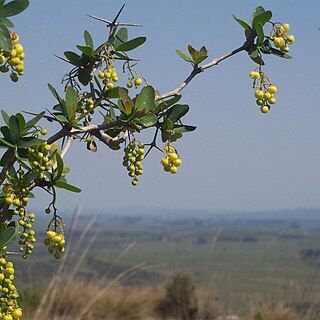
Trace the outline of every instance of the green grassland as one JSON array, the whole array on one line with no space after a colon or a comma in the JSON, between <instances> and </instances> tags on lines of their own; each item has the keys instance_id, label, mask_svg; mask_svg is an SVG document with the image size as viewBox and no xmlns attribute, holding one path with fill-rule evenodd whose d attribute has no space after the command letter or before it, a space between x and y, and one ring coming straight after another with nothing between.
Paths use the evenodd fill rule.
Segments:
<instances>
[{"instance_id":1,"label":"green grassland","mask_svg":"<svg viewBox=\"0 0 320 320\"><path fill-rule=\"evenodd\" d=\"M196 285L215 297L230 310L242 310L250 300L271 299L284 301L294 304L314 302L320 295L320 279L318 275L320 259L315 253L320 247L320 210L297 210L297 211L251 214L190 214L157 214L141 216L109 215L105 214L99 215L86 235L82 232L92 219L89 215L80 216L76 225L69 235L71 256L69 262L71 271L74 265L89 244L92 243L81 264L77 277L92 279L113 279L122 274L120 282L125 285L152 285L165 282L174 272L184 272L191 275ZM40 230L46 222L41 218L37 225L39 244L28 264L16 257L18 274L18 285L25 287L45 286L51 278L59 263L47 254L45 246L40 243L44 236ZM309 248L309 255L303 254ZM76 247L81 239L80 248ZM70 218L65 223L70 224Z\"/></svg>"}]
</instances>

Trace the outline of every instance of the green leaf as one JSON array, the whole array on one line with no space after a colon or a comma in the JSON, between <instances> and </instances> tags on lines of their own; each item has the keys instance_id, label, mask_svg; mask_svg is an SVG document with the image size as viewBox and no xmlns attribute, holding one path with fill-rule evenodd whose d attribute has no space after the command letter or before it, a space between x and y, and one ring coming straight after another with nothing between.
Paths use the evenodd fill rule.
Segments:
<instances>
[{"instance_id":1,"label":"green leaf","mask_svg":"<svg viewBox=\"0 0 320 320\"><path fill-rule=\"evenodd\" d=\"M126 114L126 110L123 103L121 99L119 99L117 103L117 106L120 112L124 114Z\"/></svg>"},{"instance_id":2,"label":"green leaf","mask_svg":"<svg viewBox=\"0 0 320 320\"><path fill-rule=\"evenodd\" d=\"M26 127L27 131L38 123L38 121L40 121L45 114L45 111L44 111L40 113L36 116L30 120L25 124L25 129Z\"/></svg>"},{"instance_id":3,"label":"green leaf","mask_svg":"<svg viewBox=\"0 0 320 320\"><path fill-rule=\"evenodd\" d=\"M255 17L265 12L265 10L262 6L258 6L253 12L252 17L252 24L253 22Z\"/></svg>"},{"instance_id":4,"label":"green leaf","mask_svg":"<svg viewBox=\"0 0 320 320\"><path fill-rule=\"evenodd\" d=\"M0 49L6 51L10 51L12 50L12 46L11 37L9 31L6 26L2 25L0 25Z\"/></svg>"},{"instance_id":5,"label":"green leaf","mask_svg":"<svg viewBox=\"0 0 320 320\"><path fill-rule=\"evenodd\" d=\"M84 70L80 69L78 77L78 79L84 86L88 85L90 79L90 75Z\"/></svg>"},{"instance_id":6,"label":"green leaf","mask_svg":"<svg viewBox=\"0 0 320 320\"><path fill-rule=\"evenodd\" d=\"M122 53L118 51L114 52L114 54L119 58L115 58L115 60L123 60L130 61L134 61L134 59L132 59L127 55L124 53Z\"/></svg>"},{"instance_id":7,"label":"green leaf","mask_svg":"<svg viewBox=\"0 0 320 320\"><path fill-rule=\"evenodd\" d=\"M19 229L16 225L17 225L15 222L15 225L7 227L6 229L0 232L0 248L2 248L5 246L6 246L14 241L19 231Z\"/></svg>"},{"instance_id":8,"label":"green leaf","mask_svg":"<svg viewBox=\"0 0 320 320\"><path fill-rule=\"evenodd\" d=\"M206 56L207 58L208 54L208 51L204 45L200 50L200 52L199 50L200 56Z\"/></svg>"},{"instance_id":9,"label":"green leaf","mask_svg":"<svg viewBox=\"0 0 320 320\"><path fill-rule=\"evenodd\" d=\"M264 26L266 22L270 21L270 20L272 17L272 12L270 11L266 11L262 13L255 16L252 22L252 27L254 30L257 23L261 23L262 26Z\"/></svg>"},{"instance_id":10,"label":"green leaf","mask_svg":"<svg viewBox=\"0 0 320 320\"><path fill-rule=\"evenodd\" d=\"M38 178L39 174L36 172L30 171L32 172L28 172L26 175L25 174L23 178L25 182L29 182L30 183L36 179Z\"/></svg>"},{"instance_id":11,"label":"green leaf","mask_svg":"<svg viewBox=\"0 0 320 320\"><path fill-rule=\"evenodd\" d=\"M64 165L63 160L59 153L57 152L55 155L56 159L57 167L56 171L55 171L53 179L55 180L59 180L63 172Z\"/></svg>"},{"instance_id":12,"label":"green leaf","mask_svg":"<svg viewBox=\"0 0 320 320\"><path fill-rule=\"evenodd\" d=\"M50 182L54 181L53 180L53 176L51 172L46 171L44 172L43 173Z\"/></svg>"},{"instance_id":13,"label":"green leaf","mask_svg":"<svg viewBox=\"0 0 320 320\"><path fill-rule=\"evenodd\" d=\"M200 54L199 51L198 51L190 45L188 45L188 49L189 53L193 59L194 61L194 59L199 57Z\"/></svg>"},{"instance_id":14,"label":"green leaf","mask_svg":"<svg viewBox=\"0 0 320 320\"><path fill-rule=\"evenodd\" d=\"M4 231L7 227L6 223L1 223L0 226L0 233Z\"/></svg>"},{"instance_id":15,"label":"green leaf","mask_svg":"<svg viewBox=\"0 0 320 320\"><path fill-rule=\"evenodd\" d=\"M20 130L20 132L23 132L25 129L26 122L22 114L21 113L17 113L16 116L19 122Z\"/></svg>"},{"instance_id":16,"label":"green leaf","mask_svg":"<svg viewBox=\"0 0 320 320\"><path fill-rule=\"evenodd\" d=\"M75 120L71 120L73 121L69 124L72 126L76 129L81 128L83 124L80 123Z\"/></svg>"},{"instance_id":17,"label":"green leaf","mask_svg":"<svg viewBox=\"0 0 320 320\"><path fill-rule=\"evenodd\" d=\"M3 126L0 128L1 132L6 140L12 143L12 139L10 133L9 127L5 126Z\"/></svg>"},{"instance_id":18,"label":"green leaf","mask_svg":"<svg viewBox=\"0 0 320 320\"><path fill-rule=\"evenodd\" d=\"M171 120L173 124L182 118L189 110L189 106L184 104L177 104L172 107L166 112L167 118Z\"/></svg>"},{"instance_id":19,"label":"green leaf","mask_svg":"<svg viewBox=\"0 0 320 320\"><path fill-rule=\"evenodd\" d=\"M120 87L118 90L119 95L126 113L129 116L134 108L134 106L133 102L129 96L127 92L124 88Z\"/></svg>"},{"instance_id":20,"label":"green leaf","mask_svg":"<svg viewBox=\"0 0 320 320\"><path fill-rule=\"evenodd\" d=\"M9 148L11 149L7 149L7 151L5 152L1 158L0 162L0 166L4 167L8 162L11 157L12 159L12 157L14 154L15 153L13 149Z\"/></svg>"},{"instance_id":21,"label":"green leaf","mask_svg":"<svg viewBox=\"0 0 320 320\"><path fill-rule=\"evenodd\" d=\"M250 57L256 64L260 65L264 65L265 64L263 60L258 56L259 57L251 57L250 55Z\"/></svg>"},{"instance_id":22,"label":"green leaf","mask_svg":"<svg viewBox=\"0 0 320 320\"><path fill-rule=\"evenodd\" d=\"M250 58L256 63L260 65L264 65L264 63L259 54L259 50L258 50L256 45L255 45L253 46L252 46L248 54L249 54Z\"/></svg>"},{"instance_id":23,"label":"green leaf","mask_svg":"<svg viewBox=\"0 0 320 320\"><path fill-rule=\"evenodd\" d=\"M139 119L139 124L145 127L150 127L156 124L158 119L156 115L152 113L150 113L144 116Z\"/></svg>"},{"instance_id":24,"label":"green leaf","mask_svg":"<svg viewBox=\"0 0 320 320\"><path fill-rule=\"evenodd\" d=\"M93 59L97 58L93 55L92 56L88 56L83 53L81 55L81 62L82 66L86 67L89 66L90 63L92 63Z\"/></svg>"},{"instance_id":25,"label":"green leaf","mask_svg":"<svg viewBox=\"0 0 320 320\"><path fill-rule=\"evenodd\" d=\"M245 30L245 36L247 40L250 39L254 38L256 36L255 32L251 29L249 30Z\"/></svg>"},{"instance_id":26,"label":"green leaf","mask_svg":"<svg viewBox=\"0 0 320 320\"><path fill-rule=\"evenodd\" d=\"M91 47L93 49L94 47L93 40L90 34L86 29L84 32L84 38L86 46Z\"/></svg>"},{"instance_id":27,"label":"green leaf","mask_svg":"<svg viewBox=\"0 0 320 320\"><path fill-rule=\"evenodd\" d=\"M119 45L116 49L118 51L129 51L133 50L138 47L142 45L146 40L146 37L137 37L137 38L130 40L124 43Z\"/></svg>"},{"instance_id":28,"label":"green leaf","mask_svg":"<svg viewBox=\"0 0 320 320\"><path fill-rule=\"evenodd\" d=\"M63 181L59 180L58 180L54 182L54 185L59 188L62 188L68 190L72 192L78 193L81 192L81 189L78 188Z\"/></svg>"},{"instance_id":29,"label":"green leaf","mask_svg":"<svg viewBox=\"0 0 320 320\"><path fill-rule=\"evenodd\" d=\"M251 30L251 28L248 23L241 19L236 17L233 13L232 15L233 19L239 23L245 30Z\"/></svg>"},{"instance_id":30,"label":"green leaf","mask_svg":"<svg viewBox=\"0 0 320 320\"><path fill-rule=\"evenodd\" d=\"M117 120L116 116L115 111L112 105L109 106L110 116L112 121L116 121Z\"/></svg>"},{"instance_id":31,"label":"green leaf","mask_svg":"<svg viewBox=\"0 0 320 320\"><path fill-rule=\"evenodd\" d=\"M26 148L18 148L16 154L17 159L21 160L22 163L26 158L27 160L27 155ZM24 165L21 166L25 167ZM29 167L28 170L30 169Z\"/></svg>"},{"instance_id":32,"label":"green leaf","mask_svg":"<svg viewBox=\"0 0 320 320\"><path fill-rule=\"evenodd\" d=\"M14 26L14 24L8 19L4 17L0 18L0 24L2 24L8 28L13 28Z\"/></svg>"},{"instance_id":33,"label":"green leaf","mask_svg":"<svg viewBox=\"0 0 320 320\"><path fill-rule=\"evenodd\" d=\"M9 115L3 110L1 110L2 117L4 121L7 126L9 125Z\"/></svg>"},{"instance_id":34,"label":"green leaf","mask_svg":"<svg viewBox=\"0 0 320 320\"><path fill-rule=\"evenodd\" d=\"M115 88L107 90L104 92L104 96L107 98L112 99L116 99L120 98L119 91L120 88L121 88L127 92L128 94L128 89L121 87L113 87Z\"/></svg>"},{"instance_id":35,"label":"green leaf","mask_svg":"<svg viewBox=\"0 0 320 320\"><path fill-rule=\"evenodd\" d=\"M120 145L118 145L120 144L114 141L110 141L108 145L109 148L116 151L121 149Z\"/></svg>"},{"instance_id":36,"label":"green leaf","mask_svg":"<svg viewBox=\"0 0 320 320\"><path fill-rule=\"evenodd\" d=\"M66 90L66 111L68 118L70 121L76 118L75 117L78 102L77 93L73 87L69 86Z\"/></svg>"},{"instance_id":37,"label":"green leaf","mask_svg":"<svg viewBox=\"0 0 320 320\"><path fill-rule=\"evenodd\" d=\"M55 104L57 105L53 106L53 110L61 112L63 112L63 111L60 104Z\"/></svg>"},{"instance_id":38,"label":"green leaf","mask_svg":"<svg viewBox=\"0 0 320 320\"><path fill-rule=\"evenodd\" d=\"M29 1L27 0L14 0L10 2L1 7L0 8L0 17L7 17L16 15L20 13L25 10L28 6L29 5Z\"/></svg>"},{"instance_id":39,"label":"green leaf","mask_svg":"<svg viewBox=\"0 0 320 320\"><path fill-rule=\"evenodd\" d=\"M161 138L162 142L164 142L168 141L170 137L168 132L164 129L162 130L161 131Z\"/></svg>"},{"instance_id":40,"label":"green leaf","mask_svg":"<svg viewBox=\"0 0 320 320\"><path fill-rule=\"evenodd\" d=\"M172 120L168 119L167 118L164 124L165 129L168 130L172 130L174 126L174 124Z\"/></svg>"},{"instance_id":41,"label":"green leaf","mask_svg":"<svg viewBox=\"0 0 320 320\"><path fill-rule=\"evenodd\" d=\"M149 85L143 88L142 89L136 100L135 105L135 110L144 113L142 114L147 114L151 109L154 103L155 99L155 91L153 87Z\"/></svg>"},{"instance_id":42,"label":"green leaf","mask_svg":"<svg viewBox=\"0 0 320 320\"><path fill-rule=\"evenodd\" d=\"M192 58L194 63L197 64L201 63L203 61L207 58L207 54L206 56L207 51L204 46L200 49L202 50L202 54L201 56L200 51L198 51L195 49L190 45L188 45L188 50Z\"/></svg>"},{"instance_id":43,"label":"green leaf","mask_svg":"<svg viewBox=\"0 0 320 320\"><path fill-rule=\"evenodd\" d=\"M100 81L97 76L94 76L94 80L96 85L98 88L99 89L95 89L95 91L97 94L97 95L101 96L100 95L103 90L102 89L102 85L101 87Z\"/></svg>"},{"instance_id":44,"label":"green leaf","mask_svg":"<svg viewBox=\"0 0 320 320\"><path fill-rule=\"evenodd\" d=\"M15 148L13 147L15 146L6 140L2 138L0 138L0 142L1 142L5 145L0 145L0 147L4 147L7 146L13 148Z\"/></svg>"},{"instance_id":45,"label":"green leaf","mask_svg":"<svg viewBox=\"0 0 320 320\"><path fill-rule=\"evenodd\" d=\"M162 142L166 143L164 142L168 141L169 137L170 137L167 131L164 129L165 130L161 130L161 136Z\"/></svg>"},{"instance_id":46,"label":"green leaf","mask_svg":"<svg viewBox=\"0 0 320 320\"><path fill-rule=\"evenodd\" d=\"M29 192L28 195L28 197L34 199L35 197L33 193Z\"/></svg>"},{"instance_id":47,"label":"green leaf","mask_svg":"<svg viewBox=\"0 0 320 320\"><path fill-rule=\"evenodd\" d=\"M114 45L115 49L117 50L120 45L126 43L128 40L128 32L127 28L120 28L116 34L115 36Z\"/></svg>"},{"instance_id":48,"label":"green leaf","mask_svg":"<svg viewBox=\"0 0 320 320\"><path fill-rule=\"evenodd\" d=\"M258 37L257 42L258 45L262 45L264 40L264 33L262 25L259 21L258 23L255 24L255 28L254 29L257 34Z\"/></svg>"},{"instance_id":49,"label":"green leaf","mask_svg":"<svg viewBox=\"0 0 320 320\"><path fill-rule=\"evenodd\" d=\"M88 46L83 46L77 45L76 47L85 55L91 58L91 57L95 56L93 54L94 52L92 47Z\"/></svg>"},{"instance_id":50,"label":"green leaf","mask_svg":"<svg viewBox=\"0 0 320 320\"><path fill-rule=\"evenodd\" d=\"M250 47L250 50L248 52L249 55L253 57L258 57L259 55L259 49L258 51L257 46L258 45L254 44Z\"/></svg>"},{"instance_id":51,"label":"green leaf","mask_svg":"<svg viewBox=\"0 0 320 320\"><path fill-rule=\"evenodd\" d=\"M37 146L45 143L45 140L34 137L24 137L19 141L18 145L18 148L23 148Z\"/></svg>"},{"instance_id":52,"label":"green leaf","mask_svg":"<svg viewBox=\"0 0 320 320\"><path fill-rule=\"evenodd\" d=\"M207 59L208 56L200 56L196 58L194 58L194 62L195 64L199 64L200 63L206 59Z\"/></svg>"},{"instance_id":53,"label":"green leaf","mask_svg":"<svg viewBox=\"0 0 320 320\"><path fill-rule=\"evenodd\" d=\"M19 163L20 166L21 164L21 167L30 172L32 172L32 168L26 164L27 163L23 160L27 158L27 156L25 150L26 149L18 149L18 151L16 155L17 159L20 160ZM22 157L18 156L19 153L23 153L25 154L24 157ZM27 184L27 181L25 179L26 179L24 175L24 181L26 181ZM36 172L37 176L39 176L38 172L37 174Z\"/></svg>"},{"instance_id":54,"label":"green leaf","mask_svg":"<svg viewBox=\"0 0 320 320\"><path fill-rule=\"evenodd\" d=\"M279 57L287 59L291 59L293 57L279 50L274 48L270 48L270 53Z\"/></svg>"},{"instance_id":55,"label":"green leaf","mask_svg":"<svg viewBox=\"0 0 320 320\"><path fill-rule=\"evenodd\" d=\"M59 122L64 123L69 123L69 121L64 115L58 114L60 115L56 115L56 118Z\"/></svg>"},{"instance_id":56,"label":"green leaf","mask_svg":"<svg viewBox=\"0 0 320 320\"><path fill-rule=\"evenodd\" d=\"M74 52L70 51L65 51L64 54L69 61L71 63L76 66L81 66L82 64L81 60L81 56L80 56Z\"/></svg>"},{"instance_id":57,"label":"green leaf","mask_svg":"<svg viewBox=\"0 0 320 320\"><path fill-rule=\"evenodd\" d=\"M55 89L52 85L48 83L48 87L51 92L53 95L59 102L59 104L62 99L59 95Z\"/></svg>"},{"instance_id":58,"label":"green leaf","mask_svg":"<svg viewBox=\"0 0 320 320\"><path fill-rule=\"evenodd\" d=\"M20 124L18 119L16 116L12 115L9 119L9 125L10 133L12 140L13 143L15 144L20 140L21 136Z\"/></svg>"},{"instance_id":59,"label":"green leaf","mask_svg":"<svg viewBox=\"0 0 320 320\"><path fill-rule=\"evenodd\" d=\"M174 128L171 130L175 132L180 132L182 133L194 131L196 128L196 126L184 125L174 125Z\"/></svg>"},{"instance_id":60,"label":"green leaf","mask_svg":"<svg viewBox=\"0 0 320 320\"><path fill-rule=\"evenodd\" d=\"M193 61L189 55L183 51L178 49L177 48L176 52L179 56L180 57L184 60L188 62L193 62Z\"/></svg>"},{"instance_id":61,"label":"green leaf","mask_svg":"<svg viewBox=\"0 0 320 320\"><path fill-rule=\"evenodd\" d=\"M61 109L63 114L67 117L66 106L66 101L63 99L61 99L60 103Z\"/></svg>"},{"instance_id":62,"label":"green leaf","mask_svg":"<svg viewBox=\"0 0 320 320\"><path fill-rule=\"evenodd\" d=\"M103 124L109 123L110 122L115 120L112 119L112 115L114 114L114 109L112 108L113 109L113 113L111 114L111 112L106 113L108 114L103 114L100 110L99 112L101 116L102 116L104 120L103 119Z\"/></svg>"},{"instance_id":63,"label":"green leaf","mask_svg":"<svg viewBox=\"0 0 320 320\"><path fill-rule=\"evenodd\" d=\"M155 107L155 111L157 112L162 111L169 108L171 106L178 102L181 98L183 96L179 95L177 95L166 101L162 101Z\"/></svg>"}]
</instances>

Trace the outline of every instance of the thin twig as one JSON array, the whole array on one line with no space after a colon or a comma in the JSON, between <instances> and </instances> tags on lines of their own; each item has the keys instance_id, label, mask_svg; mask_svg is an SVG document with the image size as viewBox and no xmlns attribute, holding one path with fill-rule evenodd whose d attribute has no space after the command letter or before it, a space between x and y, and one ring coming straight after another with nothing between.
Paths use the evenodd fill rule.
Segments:
<instances>
[{"instance_id":1,"label":"thin twig","mask_svg":"<svg viewBox=\"0 0 320 320\"><path fill-rule=\"evenodd\" d=\"M162 150L157 146L156 142L159 129L159 127L157 127L152 141L149 145L150 145L150 147L146 153L145 156L146 158L150 152L153 148L155 148L162 152Z\"/></svg>"},{"instance_id":2,"label":"thin twig","mask_svg":"<svg viewBox=\"0 0 320 320\"><path fill-rule=\"evenodd\" d=\"M165 98L178 95L191 81L194 77L200 73L205 71L205 70L217 65L224 60L242 51L247 51L252 43L252 40L249 39L240 47L236 49L231 52L213 60L209 63L200 67L198 65L194 65L193 68L192 72L190 74L180 86L175 89L164 94L160 95L156 97L156 101L158 100L165 99Z\"/></svg>"},{"instance_id":3,"label":"thin twig","mask_svg":"<svg viewBox=\"0 0 320 320\"><path fill-rule=\"evenodd\" d=\"M65 128L63 128L58 132L49 138L47 141L48 144L51 144L60 139L66 136L74 136L78 134L89 132L98 131L96 130L101 131L115 127L121 124L121 121L117 120L119 121L110 122L105 124L99 125L92 124L82 128L74 128L70 130L68 130Z\"/></svg>"}]
</instances>

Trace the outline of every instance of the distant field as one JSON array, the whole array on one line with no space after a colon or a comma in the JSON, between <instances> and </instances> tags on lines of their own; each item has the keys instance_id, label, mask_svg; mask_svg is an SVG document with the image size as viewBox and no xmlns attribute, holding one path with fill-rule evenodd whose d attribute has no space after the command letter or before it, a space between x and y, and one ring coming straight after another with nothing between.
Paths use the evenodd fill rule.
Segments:
<instances>
[{"instance_id":1,"label":"distant field","mask_svg":"<svg viewBox=\"0 0 320 320\"><path fill-rule=\"evenodd\" d=\"M185 272L191 275L197 285L209 292L212 297L217 297L229 309L240 310L249 299L264 299L269 298L286 300L291 303L311 300L320 293L320 280L318 274L320 263L320 229L320 211L308 211L267 214L198 216L196 219L189 214L184 217L182 214L147 217L133 217L100 215L83 242L75 254L75 259L79 258L93 234L97 236L81 265L79 276L86 278L102 278L107 275L111 279L113 279L133 266L139 266L131 276L124 276L121 281L126 285L151 284L165 281L168 276L175 272ZM44 285L49 280L58 264L45 252L44 246L38 244L38 248L28 264L16 259L19 264L16 270L25 270L17 275L22 287ZM71 238L72 246L71 251L75 252L77 244L85 227L91 218L87 216L81 216ZM123 252L131 244L130 250ZM44 221L37 226L40 228ZM72 261L69 266L72 270ZM44 237L43 233L38 238Z\"/></svg>"}]
</instances>

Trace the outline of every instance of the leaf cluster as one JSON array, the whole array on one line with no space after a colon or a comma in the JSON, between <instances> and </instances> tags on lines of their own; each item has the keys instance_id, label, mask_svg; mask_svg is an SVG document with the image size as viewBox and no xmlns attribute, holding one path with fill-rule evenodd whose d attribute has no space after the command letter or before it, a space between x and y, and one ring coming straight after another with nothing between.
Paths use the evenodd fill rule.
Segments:
<instances>
[{"instance_id":1,"label":"leaf cluster","mask_svg":"<svg viewBox=\"0 0 320 320\"><path fill-rule=\"evenodd\" d=\"M85 45L76 45L81 54L71 51L65 51L64 54L69 63L75 66L72 77L77 77L80 83L85 86L88 84L92 77L92 72L93 66L100 66L105 57L104 54L115 55L116 59L127 61L132 60L125 52L131 51L142 45L146 41L146 37L139 37L128 40L128 28L120 28L115 34L111 34L106 42L102 44L95 49L93 40L91 35L86 29L84 32L84 37Z\"/></svg>"},{"instance_id":2,"label":"leaf cluster","mask_svg":"<svg viewBox=\"0 0 320 320\"><path fill-rule=\"evenodd\" d=\"M0 139L0 148L7 148L0 160L0 166L5 167L8 163L9 159L17 159L19 166L26 170L23 180L23 184L20 180L18 184L22 184L26 187L33 183L39 176L28 163L28 149L46 144L46 140L39 138L39 128L37 124L45 115L44 111L40 113L28 121L25 120L24 116L20 113L10 116L3 110L0 112L5 123L0 129L2 136ZM52 187L54 186L62 188L75 192L80 192L80 189L66 183L64 175L68 170L65 167L62 159L57 148L50 155L49 160L52 160L53 165L53 170L43 172L47 179L46 187ZM9 172L11 177L18 181L19 179L14 165ZM2 194L2 206L4 203L4 194Z\"/></svg>"},{"instance_id":3,"label":"leaf cluster","mask_svg":"<svg viewBox=\"0 0 320 320\"><path fill-rule=\"evenodd\" d=\"M253 12L251 20L251 25L242 19L238 18L234 14L232 15L235 21L236 21L243 27L245 31L245 35L247 40L254 40L248 52L251 59L256 63L262 66L264 63L261 56L263 54L269 54L288 59L292 57L274 47L268 35L266 35L264 28L267 22L270 22L272 15L272 11L266 11L262 6L258 6Z\"/></svg>"},{"instance_id":4,"label":"leaf cluster","mask_svg":"<svg viewBox=\"0 0 320 320\"><path fill-rule=\"evenodd\" d=\"M177 49L176 52L182 59L195 65L197 65L202 62L206 59L208 58L208 53L207 49L203 46L200 50L197 50L190 45L188 45L188 50L189 54L188 54L181 50Z\"/></svg>"},{"instance_id":5,"label":"leaf cluster","mask_svg":"<svg viewBox=\"0 0 320 320\"><path fill-rule=\"evenodd\" d=\"M18 113L9 117L7 113L3 110L1 110L2 116L6 125L1 127L0 130L3 136L0 140L0 148L5 148L9 147L13 151L18 152L28 147L31 147L43 144L46 141L35 136L36 131L37 131L35 127L38 121L44 116L45 112L40 113L30 120L26 122L24 116L20 113Z\"/></svg>"},{"instance_id":6,"label":"leaf cluster","mask_svg":"<svg viewBox=\"0 0 320 320\"><path fill-rule=\"evenodd\" d=\"M0 50L9 51L13 50L12 49L12 45L11 36L9 31L8 28L12 28L15 26L14 25L8 17L11 17L16 15L20 13L26 9L29 5L29 0L13 0L7 3L6 2L5 0L0 0Z\"/></svg>"}]
</instances>

